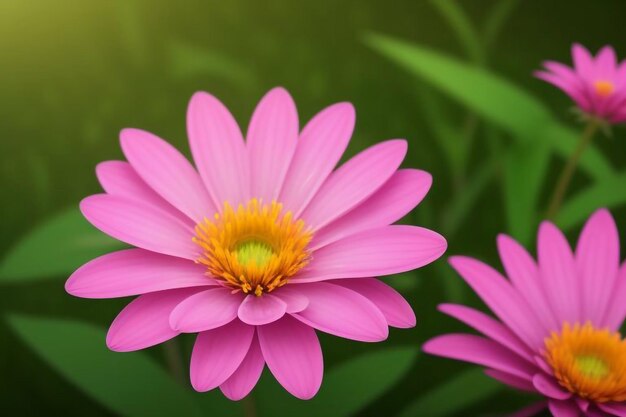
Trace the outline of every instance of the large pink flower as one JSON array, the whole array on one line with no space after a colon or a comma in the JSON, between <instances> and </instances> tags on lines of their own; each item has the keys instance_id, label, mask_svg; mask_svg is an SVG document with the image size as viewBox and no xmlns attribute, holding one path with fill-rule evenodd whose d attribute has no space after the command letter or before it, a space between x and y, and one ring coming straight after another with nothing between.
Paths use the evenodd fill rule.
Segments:
<instances>
[{"instance_id":1,"label":"large pink flower","mask_svg":"<svg viewBox=\"0 0 626 417\"><path fill-rule=\"evenodd\" d=\"M114 319L107 336L107 345L114 351L132 351L152 346L183 333L198 333L190 362L191 383L198 392L219 388L230 399L241 399L254 387L265 364L288 392L304 400L313 397L320 387L323 371L322 352L314 329L355 340L370 342L386 340L389 326L405 328L415 326L415 316L407 302L395 291L375 277L402 272L426 265L443 255L447 244L440 235L424 228L392 224L413 209L425 196L432 182L429 173L412 169L398 169L408 148L405 140L390 140L370 147L334 170L346 148L354 128L355 112L349 103L335 104L318 113L300 132L297 112L293 100L283 88L273 89L261 100L252 116L245 141L235 119L219 100L202 91L192 96L187 115L189 141L197 170L171 145L148 132L128 128L121 132L121 147L129 162L107 161L97 166L97 176L106 193L88 197L80 203L83 214L96 227L111 236L136 247L105 255L82 266L67 280L66 291L78 297L107 298L139 295Z\"/></svg>"},{"instance_id":2,"label":"large pink flower","mask_svg":"<svg viewBox=\"0 0 626 417\"><path fill-rule=\"evenodd\" d=\"M603 208L590 217L581 234L574 254L564 236L552 223L544 222L538 232L538 263L514 240L504 235L498 236L498 248L508 279L487 265L471 258L453 257L449 262L495 314L495 318L466 306L449 304L440 305L440 310L478 331L482 335L450 334L437 337L424 344L424 350L432 354L475 363L486 367L488 375L514 388L535 392L547 397L550 410L555 417L598 416L626 416L626 341L622 340L619 330L626 315L626 263L620 267L619 238L615 223L609 212Z\"/></svg>"},{"instance_id":3,"label":"large pink flower","mask_svg":"<svg viewBox=\"0 0 626 417\"><path fill-rule=\"evenodd\" d=\"M606 46L600 50L595 58L591 55L587 49L578 44L573 44L572 51L574 69L552 60L544 63L545 71L538 71L534 74L539 78L554 85L566 93L583 113L587 115L611 124L626 122L626 60L618 64L614 48Z\"/></svg>"}]
</instances>

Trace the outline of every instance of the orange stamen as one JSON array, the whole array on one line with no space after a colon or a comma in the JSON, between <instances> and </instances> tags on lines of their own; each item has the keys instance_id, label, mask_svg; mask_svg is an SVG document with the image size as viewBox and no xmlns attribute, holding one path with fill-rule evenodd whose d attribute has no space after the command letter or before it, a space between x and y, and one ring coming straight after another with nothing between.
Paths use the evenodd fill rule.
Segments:
<instances>
[{"instance_id":1,"label":"orange stamen","mask_svg":"<svg viewBox=\"0 0 626 417\"><path fill-rule=\"evenodd\" d=\"M196 235L193 239L204 251L197 261L206 266L211 275L224 281L227 286L260 296L286 284L291 276L307 265L310 259L310 252L306 249L313 235L305 229L303 220L294 220L291 212L281 215L282 205L276 202L264 206L256 199L252 199L245 206L240 204L236 212L229 204L225 202L223 214L215 214L214 220L206 219L195 227Z\"/></svg>"},{"instance_id":2,"label":"orange stamen","mask_svg":"<svg viewBox=\"0 0 626 417\"><path fill-rule=\"evenodd\" d=\"M626 401L626 341L622 339L620 334L607 329L597 330L590 322L584 325L576 324L572 327L569 323L565 323L560 333L554 332L545 342L545 358L552 369L559 384L572 393L582 398L596 402L619 402Z\"/></svg>"}]
</instances>

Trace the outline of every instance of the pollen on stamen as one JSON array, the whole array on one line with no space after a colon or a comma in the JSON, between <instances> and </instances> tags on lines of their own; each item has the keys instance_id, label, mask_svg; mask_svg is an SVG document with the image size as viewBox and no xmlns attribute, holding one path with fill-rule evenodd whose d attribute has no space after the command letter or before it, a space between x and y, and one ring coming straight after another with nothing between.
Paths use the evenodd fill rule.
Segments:
<instances>
[{"instance_id":1,"label":"pollen on stamen","mask_svg":"<svg viewBox=\"0 0 626 417\"><path fill-rule=\"evenodd\" d=\"M560 332L554 332L545 342L545 358L552 369L559 384L572 393L582 398L596 402L626 401L626 341L622 339L620 334L606 329L596 329L591 323L570 325L566 322Z\"/></svg>"},{"instance_id":2,"label":"pollen on stamen","mask_svg":"<svg viewBox=\"0 0 626 417\"><path fill-rule=\"evenodd\" d=\"M609 96L614 93L615 87L615 86L613 82L605 80L598 80L593 83L593 84L597 95L603 98L605 98Z\"/></svg>"},{"instance_id":3,"label":"pollen on stamen","mask_svg":"<svg viewBox=\"0 0 626 417\"><path fill-rule=\"evenodd\" d=\"M195 227L196 235L192 240L201 247L202 253L197 262L206 266L209 274L235 290L260 296L286 284L291 277L309 263L311 253L307 248L312 235L305 227L303 220L294 220L291 212L282 215L282 205L274 201L270 204L263 205L258 199L251 199L246 205L240 204L236 211L226 202L222 214L216 213L213 220L206 219Z\"/></svg>"}]
</instances>

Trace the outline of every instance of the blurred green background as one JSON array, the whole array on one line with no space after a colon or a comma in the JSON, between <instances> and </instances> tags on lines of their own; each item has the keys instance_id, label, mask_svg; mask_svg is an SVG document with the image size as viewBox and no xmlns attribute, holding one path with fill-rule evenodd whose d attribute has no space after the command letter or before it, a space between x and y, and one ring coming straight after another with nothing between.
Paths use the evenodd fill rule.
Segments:
<instances>
[{"instance_id":1,"label":"blurred green background","mask_svg":"<svg viewBox=\"0 0 626 417\"><path fill-rule=\"evenodd\" d=\"M284 1L170 1L136 0L88 1L0 0L0 195L2 211L0 282L0 399L4 415L40 416L138 416L165 413L167 402L200 409L195 415L279 415L376 416L502 416L536 400L496 385L471 366L419 354L419 344L433 335L464 328L434 310L444 300L481 305L442 260L414 273L388 279L412 303L419 322L415 330L392 330L386 343L371 345L321 335L327 371L320 398L309 404L289 399L266 372L250 403L228 403L216 393L194 394L187 382L171 386L176 395L167 401L171 381L153 382L165 375L164 347L156 347L141 353L116 354L104 352L104 334L80 323L104 329L127 300L80 300L66 295L62 286L68 274L92 255L116 248L75 218L76 206L82 197L99 191L93 168L102 160L123 158L116 138L122 127L138 127L158 134L188 154L185 130L186 105L193 92L204 89L221 98L244 128L260 96L275 85L286 86L297 103L302 124L321 108L336 101L351 101L357 109L357 126L347 156L383 139L398 137L409 139L409 155L404 165L431 171L435 181L429 196L405 221L436 229L449 239L449 254L468 254L496 264L495 236L500 232L512 233L532 249L536 228L557 175L581 128L565 95L530 75L545 58L570 62L569 47L575 40L593 49L611 43L622 57L626 55L626 39L620 19L626 14L624 0L542 0ZM598 206L610 206L622 231L626 230L625 131L618 127L610 138L599 137L576 178L557 222L574 238L586 216ZM186 369L192 340L183 337L177 348ZM70 369L73 358L94 368ZM97 378L108 371L117 386ZM83 342L77 334L97 334ZM129 399L121 398L130 390L139 393Z\"/></svg>"}]
</instances>

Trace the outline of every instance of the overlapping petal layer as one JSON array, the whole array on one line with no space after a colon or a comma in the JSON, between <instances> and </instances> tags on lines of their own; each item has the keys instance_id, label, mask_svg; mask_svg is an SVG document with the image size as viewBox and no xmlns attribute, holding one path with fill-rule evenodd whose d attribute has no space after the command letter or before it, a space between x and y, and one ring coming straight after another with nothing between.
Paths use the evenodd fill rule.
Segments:
<instances>
[{"instance_id":1,"label":"overlapping petal layer","mask_svg":"<svg viewBox=\"0 0 626 417\"><path fill-rule=\"evenodd\" d=\"M625 318L626 268L619 266L619 239L616 225L608 210L600 209L592 215L583 228L574 254L565 237L553 224L546 222L541 225L538 236L538 263L517 242L506 236L498 236L498 248L508 279L481 262L466 257L454 257L449 261L497 317L492 317L468 307L446 304L440 306L440 310L477 330L482 336L452 334L437 337L424 344L424 350L432 354L483 365L488 375L514 388L539 393L547 398L550 411L554 416L623 416L626 405L621 399L626 388L621 371L626 365L626 353L619 335L609 332L619 330Z\"/></svg>"},{"instance_id":2,"label":"overlapping petal layer","mask_svg":"<svg viewBox=\"0 0 626 417\"><path fill-rule=\"evenodd\" d=\"M254 111L245 139L233 116L218 99L203 91L192 96L187 112L187 128L194 165L164 140L139 129L124 129L121 134L122 149L129 162L109 161L98 165L97 174L106 194L90 196L80 204L85 217L100 230L136 248L105 255L82 266L67 280L66 291L79 297L104 298L140 295L115 318L106 341L113 350L128 351L152 346L182 333L198 333L191 360L191 384L198 392L219 387L227 397L236 401L246 396L258 381L265 364L284 388L298 398L309 399L319 390L323 373L323 358L316 330L360 341L375 342L388 338L388 326L407 328L415 325L415 314L401 295L376 277L416 269L438 259L446 249L446 239L431 230L413 226L391 226L423 200L433 181L428 173L411 169L398 170L408 148L404 140L391 140L369 147L336 169L354 130L355 114L350 103L337 103L316 114L299 133L298 113L289 92L278 88L267 93ZM267 276L262 272L271 270L280 276Z\"/></svg>"},{"instance_id":3,"label":"overlapping petal layer","mask_svg":"<svg viewBox=\"0 0 626 417\"><path fill-rule=\"evenodd\" d=\"M535 76L559 88L571 98L582 112L590 116L611 124L626 122L626 61L618 62L614 49L609 46L603 47L594 58L585 47L579 44L573 44L572 49L574 68L552 61L544 62L544 70L535 72Z\"/></svg>"}]
</instances>

